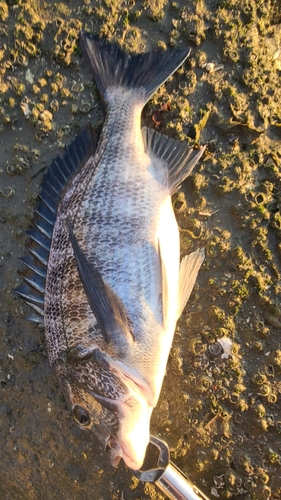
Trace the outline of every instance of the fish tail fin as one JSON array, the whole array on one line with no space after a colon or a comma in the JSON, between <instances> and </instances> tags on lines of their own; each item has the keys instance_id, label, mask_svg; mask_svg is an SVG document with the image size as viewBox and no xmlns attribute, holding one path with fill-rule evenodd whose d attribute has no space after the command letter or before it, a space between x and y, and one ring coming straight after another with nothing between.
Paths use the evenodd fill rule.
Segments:
<instances>
[{"instance_id":1,"label":"fish tail fin","mask_svg":"<svg viewBox=\"0 0 281 500\"><path fill-rule=\"evenodd\" d=\"M116 45L85 32L81 32L80 37L80 41L83 51L89 61L97 86L103 97L107 102L107 93L110 88L115 87L138 90L143 102L147 102L160 85L164 83L178 68L185 60L190 53L190 49L177 49L167 50L163 52L155 51L132 55L126 53Z\"/></svg>"}]
</instances>

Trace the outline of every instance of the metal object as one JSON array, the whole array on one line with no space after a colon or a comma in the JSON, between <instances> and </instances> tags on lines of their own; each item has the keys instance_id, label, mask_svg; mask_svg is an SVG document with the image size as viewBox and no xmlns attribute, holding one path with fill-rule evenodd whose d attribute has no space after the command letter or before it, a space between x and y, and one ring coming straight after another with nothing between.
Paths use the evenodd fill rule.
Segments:
<instances>
[{"instance_id":1,"label":"metal object","mask_svg":"<svg viewBox=\"0 0 281 500\"><path fill-rule=\"evenodd\" d=\"M194 484L173 464L170 461L170 455L169 448L166 442L154 436L150 436L150 444L155 446L158 449L159 455L156 467L145 470L132 471L133 474L139 479L146 482L154 482L159 489L171 500L209 500L209 498Z\"/></svg>"}]
</instances>

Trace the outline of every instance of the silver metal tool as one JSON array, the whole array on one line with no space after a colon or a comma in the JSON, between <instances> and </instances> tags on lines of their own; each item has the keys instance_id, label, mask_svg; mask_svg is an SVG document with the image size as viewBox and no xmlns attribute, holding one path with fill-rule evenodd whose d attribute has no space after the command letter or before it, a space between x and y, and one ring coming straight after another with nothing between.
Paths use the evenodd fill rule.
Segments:
<instances>
[{"instance_id":1,"label":"silver metal tool","mask_svg":"<svg viewBox=\"0 0 281 500\"><path fill-rule=\"evenodd\" d=\"M209 500L209 498L194 484L173 464L170 461L170 453L169 448L166 442L154 436L150 436L150 444L157 447L159 454L157 464L155 468L149 468L146 470L131 471L139 479L146 482L153 482L170 500Z\"/></svg>"}]
</instances>

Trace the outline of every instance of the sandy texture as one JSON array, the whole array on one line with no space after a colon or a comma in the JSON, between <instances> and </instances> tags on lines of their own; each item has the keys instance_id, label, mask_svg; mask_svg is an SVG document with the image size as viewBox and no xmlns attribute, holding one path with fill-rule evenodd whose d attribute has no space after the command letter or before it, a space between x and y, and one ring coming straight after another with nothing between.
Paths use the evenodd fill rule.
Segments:
<instances>
[{"instance_id":1,"label":"sandy texture","mask_svg":"<svg viewBox=\"0 0 281 500\"><path fill-rule=\"evenodd\" d=\"M0 175L0 460L0 498L4 500L101 500L162 499L154 487L140 483L121 465L117 470L110 467L95 438L77 428L62 398L48 364L42 331L23 321L29 310L11 291L21 282L18 272L22 267L17 258L23 254L43 173L55 155L89 122L95 125L103 121L102 107L89 73L82 63L77 37L81 28L106 36L131 51L190 45L193 51L190 59L155 95L144 111L144 123L172 137L207 145L204 160L173 200L181 232L182 254L204 245L207 256L194 291L178 325L160 400L152 419L152 431L169 442L174 462L212 498L246 500L278 500L281 496L281 315L280 311L281 189L280 177L281 149L281 9L279 0L218 0L169 2L165 0L124 1L108 0L73 0L63 3L39 0L0 1L0 132L1 152Z\"/></svg>"}]
</instances>

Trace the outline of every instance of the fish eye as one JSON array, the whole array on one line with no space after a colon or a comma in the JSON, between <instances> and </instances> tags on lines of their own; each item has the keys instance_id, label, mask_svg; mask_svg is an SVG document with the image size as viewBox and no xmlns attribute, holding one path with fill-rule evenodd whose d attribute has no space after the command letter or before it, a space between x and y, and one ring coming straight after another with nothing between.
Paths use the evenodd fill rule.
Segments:
<instances>
[{"instance_id":1,"label":"fish eye","mask_svg":"<svg viewBox=\"0 0 281 500\"><path fill-rule=\"evenodd\" d=\"M75 406L73 410L73 413L75 421L80 425L85 426L89 425L90 421L90 416L87 410L79 406Z\"/></svg>"}]
</instances>

